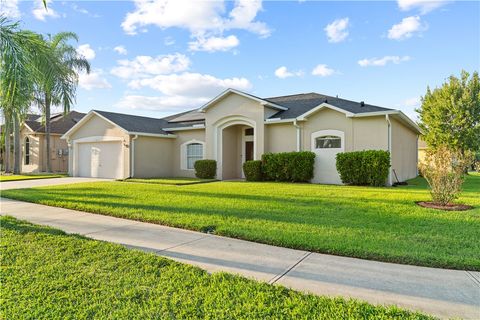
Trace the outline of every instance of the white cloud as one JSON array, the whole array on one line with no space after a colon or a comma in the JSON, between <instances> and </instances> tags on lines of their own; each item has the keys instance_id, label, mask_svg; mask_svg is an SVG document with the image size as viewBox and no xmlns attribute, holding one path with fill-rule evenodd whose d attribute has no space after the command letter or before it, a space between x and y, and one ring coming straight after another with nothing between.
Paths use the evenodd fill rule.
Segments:
<instances>
[{"instance_id":1,"label":"white cloud","mask_svg":"<svg viewBox=\"0 0 480 320\"><path fill-rule=\"evenodd\" d=\"M192 73L186 72L185 73L179 74L160 75L150 78L133 80L128 83L129 87L133 89L139 89L143 87L149 87L160 92L165 95L170 96L181 96L201 98L209 98L228 88L234 88L240 90L249 90L252 86L248 79L235 77L231 78L220 79L207 74Z\"/></svg>"},{"instance_id":2,"label":"white cloud","mask_svg":"<svg viewBox=\"0 0 480 320\"><path fill-rule=\"evenodd\" d=\"M153 57L149 56L138 56L131 60L118 60L117 62L119 66L115 67L111 70L111 73L116 76L124 79L128 79L146 77L153 75L167 74L175 72L179 72L187 70L191 63L189 58L181 53Z\"/></svg>"},{"instance_id":3,"label":"white cloud","mask_svg":"<svg viewBox=\"0 0 480 320\"><path fill-rule=\"evenodd\" d=\"M411 108L415 108L419 107L421 102L420 97L412 97L414 98L410 98L404 101L404 105L407 107Z\"/></svg>"},{"instance_id":4,"label":"white cloud","mask_svg":"<svg viewBox=\"0 0 480 320\"><path fill-rule=\"evenodd\" d=\"M159 111L166 112L176 112L180 109L194 108L202 105L209 101L209 98L195 98L179 96L160 96L162 97L154 96L130 95L127 95L114 105L121 108L139 110Z\"/></svg>"},{"instance_id":5,"label":"white cloud","mask_svg":"<svg viewBox=\"0 0 480 320\"><path fill-rule=\"evenodd\" d=\"M42 0L35 0L34 8L32 11L32 13L36 19L43 21L45 21L47 17L54 18L58 18L59 14L54 10L50 0L47 0L47 10L45 7Z\"/></svg>"},{"instance_id":6,"label":"white cloud","mask_svg":"<svg viewBox=\"0 0 480 320\"><path fill-rule=\"evenodd\" d=\"M82 56L86 59L88 60L92 60L95 58L96 54L94 50L90 47L90 44L85 44L78 46L78 48L76 50L78 54Z\"/></svg>"},{"instance_id":7,"label":"white cloud","mask_svg":"<svg viewBox=\"0 0 480 320\"><path fill-rule=\"evenodd\" d=\"M409 61L411 57L407 56L402 56L404 57L396 56L385 56L381 58L372 58L368 59L366 58L358 61L358 64L363 67L372 66L380 66L382 67L388 64L389 62L394 64L398 64L402 62Z\"/></svg>"},{"instance_id":8,"label":"white cloud","mask_svg":"<svg viewBox=\"0 0 480 320\"><path fill-rule=\"evenodd\" d=\"M124 46L120 45L121 46L115 46L113 50L119 54L122 55L127 55L127 50Z\"/></svg>"},{"instance_id":9,"label":"white cloud","mask_svg":"<svg viewBox=\"0 0 480 320\"><path fill-rule=\"evenodd\" d=\"M212 37L206 38L202 37L198 37L195 41L189 42L189 49L193 51L205 51L209 52L222 51L227 51L239 45L239 40L235 35L231 35L227 37Z\"/></svg>"},{"instance_id":10,"label":"white cloud","mask_svg":"<svg viewBox=\"0 0 480 320\"><path fill-rule=\"evenodd\" d=\"M164 41L165 46L170 46L174 44L175 44L175 39L169 36L165 38Z\"/></svg>"},{"instance_id":11,"label":"white cloud","mask_svg":"<svg viewBox=\"0 0 480 320\"><path fill-rule=\"evenodd\" d=\"M71 6L72 10L74 10L76 12L84 14L90 17L97 18L101 17L100 16L100 15L93 13L89 12L87 9L80 7L75 3L72 3Z\"/></svg>"},{"instance_id":12,"label":"white cloud","mask_svg":"<svg viewBox=\"0 0 480 320\"><path fill-rule=\"evenodd\" d=\"M87 90L111 88L111 85L103 76L104 73L102 69L94 69L88 74L84 72L80 73L79 76L79 86Z\"/></svg>"},{"instance_id":13,"label":"white cloud","mask_svg":"<svg viewBox=\"0 0 480 320\"><path fill-rule=\"evenodd\" d=\"M452 1L448 0L397 0L398 6L402 11L408 11L414 9L419 9L420 13L425 14L436 9L445 5Z\"/></svg>"},{"instance_id":14,"label":"white cloud","mask_svg":"<svg viewBox=\"0 0 480 320\"><path fill-rule=\"evenodd\" d=\"M135 10L127 14L122 24L123 30L128 34L133 35L143 30L149 25L154 25L163 29L175 27L189 30L194 41L189 44L194 50L198 48L205 51L214 51L206 48L215 46L228 49L238 45L238 39L234 40L233 36L223 37L225 31L236 29L249 31L263 37L268 37L271 31L265 23L255 20L258 12L262 10L262 0L236 0L232 9L228 12L225 4L226 0L205 1L187 0L135 0ZM203 50L203 42L207 42L207 47Z\"/></svg>"},{"instance_id":15,"label":"white cloud","mask_svg":"<svg viewBox=\"0 0 480 320\"><path fill-rule=\"evenodd\" d=\"M349 24L349 19L347 16L346 18L338 19L335 20L331 23L327 25L324 29L328 38L328 41L334 43L342 42L343 41L347 38L349 33L347 29Z\"/></svg>"},{"instance_id":16,"label":"white cloud","mask_svg":"<svg viewBox=\"0 0 480 320\"><path fill-rule=\"evenodd\" d=\"M284 79L290 77L297 76L301 76L304 74L303 71L300 70L296 71L293 72L288 70L286 66L280 66L282 67L277 68L274 73L277 78Z\"/></svg>"},{"instance_id":17,"label":"white cloud","mask_svg":"<svg viewBox=\"0 0 480 320\"><path fill-rule=\"evenodd\" d=\"M249 90L252 86L248 79L235 77L222 79L206 74L192 73L185 72L181 74L159 75L151 78L137 79L130 81L128 85L132 89L140 89L146 87L151 88L161 93L161 96L152 97L139 95L125 95L116 105L123 108L150 110L157 111L168 111L172 112L194 107L198 107L209 101L213 97L228 88L234 88L240 90Z\"/></svg>"},{"instance_id":18,"label":"white cloud","mask_svg":"<svg viewBox=\"0 0 480 320\"><path fill-rule=\"evenodd\" d=\"M237 0L233 9L225 16L225 6L224 1L202 1L202 2L191 0L135 0L135 10L128 13L122 23L122 27L127 34L135 34L138 27L143 27L149 25L155 25L161 28L178 27L188 29L195 35L210 32L220 33L226 30L233 29L244 29L258 34L262 36L268 36L270 31L266 25L262 22L255 21L256 14L262 9L262 0Z\"/></svg>"},{"instance_id":19,"label":"white cloud","mask_svg":"<svg viewBox=\"0 0 480 320\"><path fill-rule=\"evenodd\" d=\"M266 37L270 35L271 31L265 23L263 22L254 21L256 16L258 12L262 10L262 0L236 0L235 6L232 10L229 15L230 19L226 21L225 25L225 29L244 29L257 34L263 37Z\"/></svg>"},{"instance_id":20,"label":"white cloud","mask_svg":"<svg viewBox=\"0 0 480 320\"><path fill-rule=\"evenodd\" d=\"M17 19L21 17L21 13L18 6L19 0L0 0L0 15L2 15L8 18L13 19Z\"/></svg>"},{"instance_id":21,"label":"white cloud","mask_svg":"<svg viewBox=\"0 0 480 320\"><path fill-rule=\"evenodd\" d=\"M334 74L335 72L336 71L330 68L325 64L318 64L312 71L312 75L324 77L330 76Z\"/></svg>"},{"instance_id":22,"label":"white cloud","mask_svg":"<svg viewBox=\"0 0 480 320\"><path fill-rule=\"evenodd\" d=\"M420 16L411 16L405 18L398 24L393 25L391 29L388 32L388 39L401 40L407 39L411 37L416 33L427 30L427 26L421 22Z\"/></svg>"}]
</instances>

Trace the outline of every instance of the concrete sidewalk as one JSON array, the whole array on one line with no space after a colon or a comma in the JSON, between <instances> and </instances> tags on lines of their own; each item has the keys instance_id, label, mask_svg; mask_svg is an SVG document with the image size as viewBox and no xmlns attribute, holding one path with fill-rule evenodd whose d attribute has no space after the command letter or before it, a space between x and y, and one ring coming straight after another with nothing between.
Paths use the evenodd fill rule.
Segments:
<instances>
[{"instance_id":1,"label":"concrete sidewalk","mask_svg":"<svg viewBox=\"0 0 480 320\"><path fill-rule=\"evenodd\" d=\"M6 181L0 183L0 190L18 189L25 188L29 188L47 186L51 186L69 184L86 182L113 181L109 179L87 178L79 177L64 177L60 178L52 178L36 179L13 181Z\"/></svg>"},{"instance_id":2,"label":"concrete sidewalk","mask_svg":"<svg viewBox=\"0 0 480 320\"><path fill-rule=\"evenodd\" d=\"M444 318L458 317L470 319L480 319L480 272L439 269L386 263L343 257L321 254L272 246L141 222L34 204L1 198L1 215L8 215L42 225L46 225L61 229L69 233L76 233L95 239L117 243L130 247L151 252L186 263L198 266L210 272L224 271L275 284L280 284L298 290L323 295L351 297L367 301L374 304L393 305L434 315Z\"/></svg>"}]
</instances>

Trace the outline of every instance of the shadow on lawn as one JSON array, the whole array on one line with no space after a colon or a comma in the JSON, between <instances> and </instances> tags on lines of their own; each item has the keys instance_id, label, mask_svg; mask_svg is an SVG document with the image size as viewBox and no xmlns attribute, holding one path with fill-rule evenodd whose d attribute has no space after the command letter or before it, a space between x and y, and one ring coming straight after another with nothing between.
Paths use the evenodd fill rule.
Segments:
<instances>
[{"instance_id":1,"label":"shadow on lawn","mask_svg":"<svg viewBox=\"0 0 480 320\"><path fill-rule=\"evenodd\" d=\"M161 204L132 203L105 201L105 195L94 193L88 195L88 199L78 199L78 194L73 192L62 192L64 199L59 204L57 192L43 192L35 195L39 198L33 201L48 205L59 206L84 211L138 220L148 222L155 222L177 227L181 227L199 230L207 226L224 224L227 217L235 219L248 221L254 224L256 220L262 225L267 221L307 226L313 229L327 227L333 229L347 229L360 232L373 232L379 235L385 233L399 235L409 235L415 230L420 234L430 234L441 229L443 233L449 228L460 230L473 227L472 221L451 221L445 213L429 215L403 215L399 212L378 212L373 207L380 203L384 205L384 200L370 200L363 203L339 203L334 200L317 199L313 200L289 201L296 205L296 210L289 211L286 215L286 210L292 209L276 205L264 207L263 203L274 201L285 201L279 198L267 196L253 196L239 197L253 203L243 203L241 207L227 206L215 207L200 201L198 207L190 207L183 205L169 205L168 201ZM217 197L225 198L224 194L198 192L181 190L181 193L186 196ZM201 220L198 224L187 217L188 222L180 222L185 214L192 216L198 215ZM408 202L408 206L401 211L423 210ZM169 191L165 193L179 194L179 191ZM404 228L391 228L396 225L402 225ZM298 201L303 205L298 209ZM407 228L408 232L403 232Z\"/></svg>"}]
</instances>

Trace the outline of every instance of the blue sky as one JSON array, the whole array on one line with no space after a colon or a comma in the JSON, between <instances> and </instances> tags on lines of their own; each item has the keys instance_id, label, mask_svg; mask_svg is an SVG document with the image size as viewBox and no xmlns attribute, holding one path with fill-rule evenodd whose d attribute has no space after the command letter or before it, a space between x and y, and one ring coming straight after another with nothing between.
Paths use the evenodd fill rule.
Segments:
<instances>
[{"instance_id":1,"label":"blue sky","mask_svg":"<svg viewBox=\"0 0 480 320\"><path fill-rule=\"evenodd\" d=\"M461 68L471 72L480 68L480 3L475 1L427 1L414 0L354 2L301 1L254 1L240 0L233 2L212 1L206 2L179 0L137 1L51 1L47 13L34 1L0 0L0 11L13 19L22 21L22 27L41 33L56 33L62 31L74 31L79 35L78 50L92 63L93 71L91 75L81 75L75 110L83 111L98 109L158 117L198 107L229 86L263 97L310 92L317 92L402 110L411 116L427 86L437 87L451 74L459 75Z\"/></svg>"}]
</instances>

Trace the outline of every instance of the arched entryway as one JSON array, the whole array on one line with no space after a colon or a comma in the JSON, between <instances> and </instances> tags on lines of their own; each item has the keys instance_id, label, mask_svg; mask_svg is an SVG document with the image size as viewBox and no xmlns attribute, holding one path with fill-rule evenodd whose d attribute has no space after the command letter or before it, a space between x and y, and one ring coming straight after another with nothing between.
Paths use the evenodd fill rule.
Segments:
<instances>
[{"instance_id":1,"label":"arched entryway","mask_svg":"<svg viewBox=\"0 0 480 320\"><path fill-rule=\"evenodd\" d=\"M217 178L224 180L244 178L242 166L245 161L257 159L256 148L256 141L255 122L247 118L241 117L232 117L219 123L216 132L217 148L216 153L217 157Z\"/></svg>"}]
</instances>

